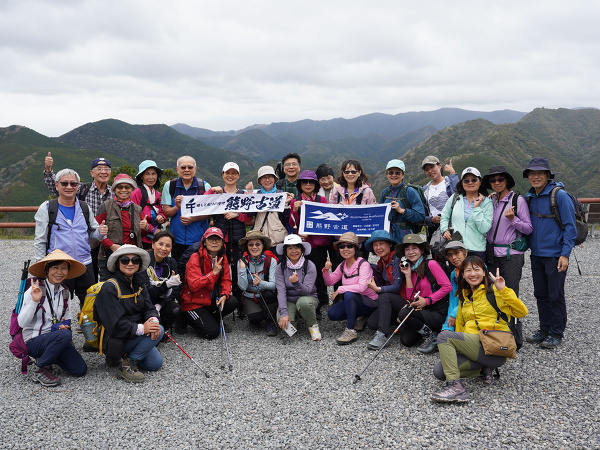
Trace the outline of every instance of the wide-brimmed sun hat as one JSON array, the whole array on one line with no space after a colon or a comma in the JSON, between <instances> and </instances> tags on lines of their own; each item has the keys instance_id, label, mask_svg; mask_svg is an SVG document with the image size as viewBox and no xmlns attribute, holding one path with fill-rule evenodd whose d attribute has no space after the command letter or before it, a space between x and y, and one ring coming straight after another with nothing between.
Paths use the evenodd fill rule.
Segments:
<instances>
[{"instance_id":1,"label":"wide-brimmed sun hat","mask_svg":"<svg viewBox=\"0 0 600 450\"><path fill-rule=\"evenodd\" d=\"M155 161L151 160L146 160L139 164L138 172L135 178L139 186L143 184L142 176L145 171L150 168L155 168L157 175L157 186L161 177L163 170L159 168Z\"/></svg>"},{"instance_id":2,"label":"wide-brimmed sun hat","mask_svg":"<svg viewBox=\"0 0 600 450\"><path fill-rule=\"evenodd\" d=\"M263 251L269 249L271 246L271 240L266 236L258 230L251 230L247 232L246 236L239 240L239 246L243 252L248 251L247 244L249 240L261 240L263 244Z\"/></svg>"},{"instance_id":3,"label":"wide-brimmed sun hat","mask_svg":"<svg viewBox=\"0 0 600 450\"><path fill-rule=\"evenodd\" d=\"M527 178L530 171L546 171L550 173L549 178L553 179L555 175L550 169L549 159L541 157L535 157L530 160L527 167L523 172L523 178Z\"/></svg>"},{"instance_id":4,"label":"wide-brimmed sun hat","mask_svg":"<svg viewBox=\"0 0 600 450\"><path fill-rule=\"evenodd\" d=\"M352 232L347 232L342 234L338 240L338 241L334 242L333 247L337 250L339 244L342 243L348 243L353 245L358 248L359 244L358 238L356 234Z\"/></svg>"},{"instance_id":5,"label":"wide-brimmed sun hat","mask_svg":"<svg viewBox=\"0 0 600 450\"><path fill-rule=\"evenodd\" d=\"M133 254L141 257L142 261L138 269L138 273L146 270L150 262L150 257L147 251L140 248L134 245L124 244L109 256L107 263L108 270L112 272L116 272L118 268L118 259L124 255Z\"/></svg>"},{"instance_id":6,"label":"wide-brimmed sun hat","mask_svg":"<svg viewBox=\"0 0 600 450\"><path fill-rule=\"evenodd\" d=\"M75 278L84 274L87 270L86 266L63 251L59 249L56 249L35 263L30 265L29 269L29 273L38 278L46 278L47 274L46 267L48 263L59 261L64 261L70 264L69 271L65 279Z\"/></svg>"},{"instance_id":7,"label":"wide-brimmed sun hat","mask_svg":"<svg viewBox=\"0 0 600 450\"><path fill-rule=\"evenodd\" d=\"M393 249L397 243L397 242L392 239L387 231L383 230L375 230L371 235L363 244L366 250L373 253L373 243L377 241L382 241L387 242L391 244Z\"/></svg>"},{"instance_id":8,"label":"wide-brimmed sun hat","mask_svg":"<svg viewBox=\"0 0 600 450\"><path fill-rule=\"evenodd\" d=\"M487 175L483 176L482 185L484 189L492 190L491 184L489 180L494 175L503 175L506 179L506 188L510 189L516 185L514 179L507 170L505 166L501 165L496 166L492 166L489 170Z\"/></svg>"},{"instance_id":9,"label":"wide-brimmed sun hat","mask_svg":"<svg viewBox=\"0 0 600 450\"><path fill-rule=\"evenodd\" d=\"M277 245L276 248L277 253L281 255L285 255L285 247L291 245L300 245L304 247L304 255L306 256L311 253L311 245L308 243L303 241L298 235L294 234L290 234L284 238L284 242Z\"/></svg>"},{"instance_id":10,"label":"wide-brimmed sun hat","mask_svg":"<svg viewBox=\"0 0 600 450\"><path fill-rule=\"evenodd\" d=\"M404 237L402 243L396 245L395 250L397 256L400 257L405 255L404 251L406 247L411 244L422 246L424 249L424 255L428 255L431 251L430 246L426 239L423 235L419 234L409 234Z\"/></svg>"}]
</instances>

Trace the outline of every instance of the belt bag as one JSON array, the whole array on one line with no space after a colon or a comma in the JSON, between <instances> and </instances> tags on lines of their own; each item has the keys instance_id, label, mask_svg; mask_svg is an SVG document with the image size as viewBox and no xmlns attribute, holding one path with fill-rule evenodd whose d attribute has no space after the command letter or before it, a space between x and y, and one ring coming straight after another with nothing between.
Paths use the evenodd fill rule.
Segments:
<instances>
[{"instance_id":1,"label":"belt bag","mask_svg":"<svg viewBox=\"0 0 600 450\"><path fill-rule=\"evenodd\" d=\"M513 333L508 331L496 330L479 330L479 338L486 355L493 355L516 359L516 352L517 348Z\"/></svg>"}]
</instances>

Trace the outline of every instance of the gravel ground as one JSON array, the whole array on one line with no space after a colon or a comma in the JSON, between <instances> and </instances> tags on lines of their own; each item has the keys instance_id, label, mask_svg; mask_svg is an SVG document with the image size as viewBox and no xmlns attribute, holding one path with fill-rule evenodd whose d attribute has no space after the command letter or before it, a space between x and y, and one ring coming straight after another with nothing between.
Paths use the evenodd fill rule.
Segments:
<instances>
[{"instance_id":1,"label":"gravel ground","mask_svg":"<svg viewBox=\"0 0 600 450\"><path fill-rule=\"evenodd\" d=\"M322 342L311 342L303 325L294 338L269 338L262 332L250 330L246 321L236 319L229 337L234 371L221 371L220 340L206 341L189 334L175 336L183 347L211 374L206 379L192 362L171 343L158 346L166 361L161 371L148 374L146 382L136 386L115 378L114 369L108 369L99 355L83 353L89 369L85 378L78 379L65 375L59 388L43 388L20 374L19 361L8 352L9 332L0 333L1 400L0 425L3 430L0 448L245 448L462 448L545 448L600 448L600 384L597 343L591 332L600 328L600 309L596 294L600 289L600 240L590 240L576 251L584 275L578 275L573 258L567 281L569 324L563 345L552 351L528 344L501 369L501 379L486 389L475 379L466 382L472 401L461 405L432 404L428 395L442 385L430 374L438 354L424 355L395 341L376 360L358 384L352 385L353 378L375 355L365 348L373 333L365 330L354 344L342 347L334 344L344 325L321 320ZM33 253L31 241L0 241L0 273L5 274L1 289L0 312L8 328L8 317L17 295L21 262ZM524 326L527 333L537 330L537 311L533 297L529 266L525 267L521 293L531 312ZM82 347L82 335L74 336L75 346Z\"/></svg>"}]
</instances>

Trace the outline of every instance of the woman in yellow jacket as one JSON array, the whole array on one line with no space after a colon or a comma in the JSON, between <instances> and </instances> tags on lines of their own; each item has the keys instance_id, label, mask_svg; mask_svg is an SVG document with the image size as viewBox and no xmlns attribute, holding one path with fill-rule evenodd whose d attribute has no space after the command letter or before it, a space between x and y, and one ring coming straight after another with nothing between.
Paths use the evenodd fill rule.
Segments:
<instances>
[{"instance_id":1,"label":"woman in yellow jacket","mask_svg":"<svg viewBox=\"0 0 600 450\"><path fill-rule=\"evenodd\" d=\"M493 370L507 362L505 357L485 354L479 339L478 329L510 331L508 324L502 320L487 298L487 292L493 292L499 309L507 315L509 320L513 317L521 318L528 314L528 309L511 288L506 287L504 279L497 270L495 277L491 272L487 277L485 263L478 256L468 256L461 265L458 283L459 305L456 321L455 331L444 331L439 334L437 341L441 360L434 368L434 375L439 379L447 381L441 391L431 395L431 400L439 402L461 402L468 401L468 395L460 379L482 375L484 384L489 385L493 382Z\"/></svg>"}]
</instances>

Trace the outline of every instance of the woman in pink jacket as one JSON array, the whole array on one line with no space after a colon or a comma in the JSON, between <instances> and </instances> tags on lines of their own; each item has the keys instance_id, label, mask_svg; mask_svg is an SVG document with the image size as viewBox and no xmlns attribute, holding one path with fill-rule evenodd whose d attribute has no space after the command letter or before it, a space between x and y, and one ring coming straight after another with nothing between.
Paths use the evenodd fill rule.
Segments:
<instances>
[{"instance_id":1,"label":"woman in pink jacket","mask_svg":"<svg viewBox=\"0 0 600 450\"><path fill-rule=\"evenodd\" d=\"M333 244L343 259L334 272L330 273L332 265L329 259L322 270L325 283L329 286L333 285L341 279L343 284L331 295L333 299L339 294L343 296L343 300L330 307L328 311L329 320L336 321L346 320L346 329L336 341L340 345L348 344L357 340L358 334L355 328L356 320L358 316L368 317L378 306L377 301L378 297L374 290L368 287L369 280L373 277L373 271L368 261L359 256L359 248L358 237L352 232L346 232L340 236L339 240Z\"/></svg>"},{"instance_id":2,"label":"woman in pink jacket","mask_svg":"<svg viewBox=\"0 0 600 450\"><path fill-rule=\"evenodd\" d=\"M168 221L163 211L161 203L161 193L157 190L160 186L160 178L163 172L153 160L146 160L139 164L138 172L136 176L137 187L132 193L130 198L132 202L141 206L143 215L146 219L150 228L149 234L142 236L142 244L144 249L151 249L154 234L161 230L161 226Z\"/></svg>"}]
</instances>

